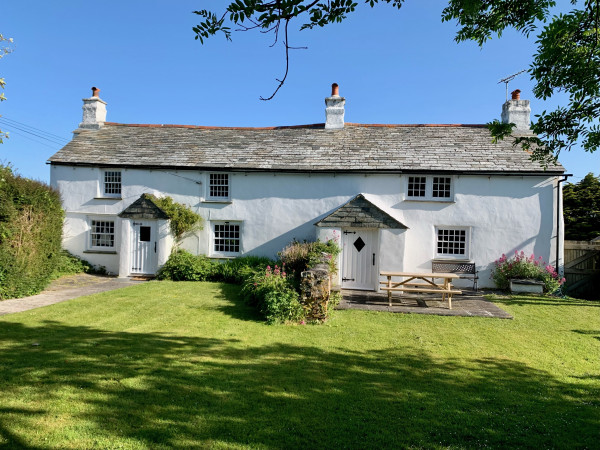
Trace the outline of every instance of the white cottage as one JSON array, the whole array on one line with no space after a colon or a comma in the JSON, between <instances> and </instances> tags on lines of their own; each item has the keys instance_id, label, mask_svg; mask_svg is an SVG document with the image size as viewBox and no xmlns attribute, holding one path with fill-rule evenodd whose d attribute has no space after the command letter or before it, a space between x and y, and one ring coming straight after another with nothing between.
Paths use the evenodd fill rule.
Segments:
<instances>
[{"instance_id":1,"label":"white cottage","mask_svg":"<svg viewBox=\"0 0 600 450\"><path fill-rule=\"evenodd\" d=\"M562 261L562 217L560 211L560 182L564 169L560 165L544 170L508 140L494 145L485 125L373 125L344 123L345 99L338 95L336 84L331 97L326 98L326 124L254 128L106 123L106 109L95 88L93 97L84 100L83 120L70 143L50 158L52 185L60 190L65 211L64 248L121 277L153 273L167 260L173 245L167 217L142 194L166 195L189 206L205 219L205 228L183 242L184 249L213 258L230 258L242 255L273 256L292 240L339 239L341 247L339 282L345 288L378 290L380 270L431 272L433 260L475 262L482 286L493 286L489 276L495 259L519 249L542 257L551 264ZM529 134L529 102L516 96L503 105L503 121L517 123L517 132Z\"/></svg>"}]
</instances>

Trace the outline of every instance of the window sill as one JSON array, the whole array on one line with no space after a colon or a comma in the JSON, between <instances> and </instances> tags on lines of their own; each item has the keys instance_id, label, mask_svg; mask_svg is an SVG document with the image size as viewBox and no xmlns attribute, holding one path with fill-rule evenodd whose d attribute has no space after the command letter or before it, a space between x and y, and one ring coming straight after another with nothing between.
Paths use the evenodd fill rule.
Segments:
<instances>
[{"instance_id":1,"label":"window sill","mask_svg":"<svg viewBox=\"0 0 600 450\"><path fill-rule=\"evenodd\" d=\"M94 197L94 200L114 200L119 201L117 200L122 200L122 197Z\"/></svg>"},{"instance_id":2,"label":"window sill","mask_svg":"<svg viewBox=\"0 0 600 450\"><path fill-rule=\"evenodd\" d=\"M202 200L201 203L207 203L226 204L231 204L233 203L232 200L228 199L219 200L213 199L205 199L207 200Z\"/></svg>"},{"instance_id":3,"label":"window sill","mask_svg":"<svg viewBox=\"0 0 600 450\"><path fill-rule=\"evenodd\" d=\"M436 256L433 260L433 262L456 262L472 263L474 262L470 259L465 257L450 257L446 256L442 257L440 256Z\"/></svg>"},{"instance_id":4,"label":"window sill","mask_svg":"<svg viewBox=\"0 0 600 450\"><path fill-rule=\"evenodd\" d=\"M434 203L442 203L451 204L456 203L455 200L440 200L424 198L425 199L416 199L408 198L403 200L406 202L413 202Z\"/></svg>"},{"instance_id":5,"label":"window sill","mask_svg":"<svg viewBox=\"0 0 600 450\"><path fill-rule=\"evenodd\" d=\"M235 259L241 255L231 255L227 256L217 255L211 255L207 257L210 259L217 260L230 260Z\"/></svg>"},{"instance_id":6,"label":"window sill","mask_svg":"<svg viewBox=\"0 0 600 450\"><path fill-rule=\"evenodd\" d=\"M117 254L117 251L101 250L86 250L82 253L87 254Z\"/></svg>"}]
</instances>

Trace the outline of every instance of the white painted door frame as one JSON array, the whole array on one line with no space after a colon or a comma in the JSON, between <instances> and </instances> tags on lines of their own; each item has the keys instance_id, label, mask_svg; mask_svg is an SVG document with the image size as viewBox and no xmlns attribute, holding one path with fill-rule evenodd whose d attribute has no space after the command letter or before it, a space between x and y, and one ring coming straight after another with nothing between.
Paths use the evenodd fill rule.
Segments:
<instances>
[{"instance_id":1,"label":"white painted door frame","mask_svg":"<svg viewBox=\"0 0 600 450\"><path fill-rule=\"evenodd\" d=\"M131 251L130 258L130 274L137 274L154 275L157 270L158 224L156 220L147 220L131 219L130 247Z\"/></svg>"},{"instance_id":2,"label":"white painted door frame","mask_svg":"<svg viewBox=\"0 0 600 450\"><path fill-rule=\"evenodd\" d=\"M379 278L378 274L379 258L379 229L355 228L342 228L342 282L341 287L346 289L369 290L377 291Z\"/></svg>"}]
</instances>

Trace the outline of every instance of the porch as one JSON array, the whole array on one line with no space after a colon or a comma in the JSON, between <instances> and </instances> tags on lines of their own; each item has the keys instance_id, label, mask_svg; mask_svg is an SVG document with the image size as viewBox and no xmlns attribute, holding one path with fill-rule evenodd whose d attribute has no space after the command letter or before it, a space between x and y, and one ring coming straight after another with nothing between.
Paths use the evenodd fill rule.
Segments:
<instances>
[{"instance_id":1,"label":"porch","mask_svg":"<svg viewBox=\"0 0 600 450\"><path fill-rule=\"evenodd\" d=\"M383 292L379 293L368 291L341 289L343 298L336 309L354 309L400 313L428 314L446 316L483 317L513 319L511 315L483 297L482 293L471 290L462 289L462 294L453 296L452 301L452 309L448 309L447 301L442 301L441 294L394 294L392 307L388 306L387 293Z\"/></svg>"}]
</instances>

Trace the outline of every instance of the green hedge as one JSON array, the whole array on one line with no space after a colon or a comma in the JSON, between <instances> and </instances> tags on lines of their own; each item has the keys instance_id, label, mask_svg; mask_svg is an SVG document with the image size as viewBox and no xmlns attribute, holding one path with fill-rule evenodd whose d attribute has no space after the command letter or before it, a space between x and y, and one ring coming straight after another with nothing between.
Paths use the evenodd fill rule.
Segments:
<instances>
[{"instance_id":1,"label":"green hedge","mask_svg":"<svg viewBox=\"0 0 600 450\"><path fill-rule=\"evenodd\" d=\"M60 255L63 220L63 213L58 192L43 183L21 177L13 173L10 167L0 166L0 299L21 297L38 293L48 284Z\"/></svg>"}]
</instances>

